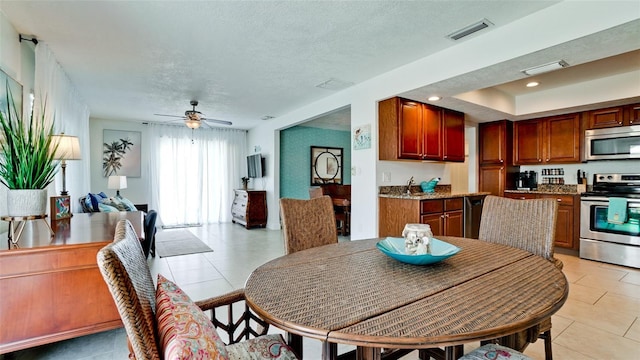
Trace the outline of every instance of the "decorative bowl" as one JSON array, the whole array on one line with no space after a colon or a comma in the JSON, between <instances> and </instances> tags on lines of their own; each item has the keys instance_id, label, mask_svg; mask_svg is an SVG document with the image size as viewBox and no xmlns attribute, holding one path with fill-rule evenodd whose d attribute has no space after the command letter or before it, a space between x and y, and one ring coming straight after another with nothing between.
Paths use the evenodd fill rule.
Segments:
<instances>
[{"instance_id":1,"label":"decorative bowl","mask_svg":"<svg viewBox=\"0 0 640 360\"><path fill-rule=\"evenodd\" d=\"M376 244L377 248L386 255L401 262L416 265L424 265L436 263L446 259L458 253L461 249L458 247L434 238L431 239L431 254L418 255L412 254L407 254L405 250L405 240L401 238L388 237Z\"/></svg>"}]
</instances>

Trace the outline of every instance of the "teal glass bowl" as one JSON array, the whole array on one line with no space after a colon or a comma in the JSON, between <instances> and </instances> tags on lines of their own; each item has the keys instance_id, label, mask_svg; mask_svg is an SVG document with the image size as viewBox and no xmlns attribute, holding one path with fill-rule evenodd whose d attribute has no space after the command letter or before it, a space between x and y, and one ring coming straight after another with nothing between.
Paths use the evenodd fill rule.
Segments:
<instances>
[{"instance_id":1,"label":"teal glass bowl","mask_svg":"<svg viewBox=\"0 0 640 360\"><path fill-rule=\"evenodd\" d=\"M412 254L406 254L405 249L404 238L398 238L388 237L383 240L378 242L376 245L381 252L390 257L401 262L416 265L426 265L436 263L446 259L458 253L461 249L458 247L443 241L433 238L431 242L431 254L418 255Z\"/></svg>"}]
</instances>

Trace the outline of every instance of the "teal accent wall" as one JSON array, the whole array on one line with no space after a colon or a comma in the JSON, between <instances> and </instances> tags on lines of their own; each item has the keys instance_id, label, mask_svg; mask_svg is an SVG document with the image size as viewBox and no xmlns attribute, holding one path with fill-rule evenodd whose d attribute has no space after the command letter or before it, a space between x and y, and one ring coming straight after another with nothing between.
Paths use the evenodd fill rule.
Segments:
<instances>
[{"instance_id":1,"label":"teal accent wall","mask_svg":"<svg viewBox=\"0 0 640 360\"><path fill-rule=\"evenodd\" d=\"M311 168L310 151L311 146L343 148L343 184L351 184L351 152L350 131L329 130L302 126L296 126L280 132L280 198L286 198L309 199L309 193Z\"/></svg>"}]
</instances>

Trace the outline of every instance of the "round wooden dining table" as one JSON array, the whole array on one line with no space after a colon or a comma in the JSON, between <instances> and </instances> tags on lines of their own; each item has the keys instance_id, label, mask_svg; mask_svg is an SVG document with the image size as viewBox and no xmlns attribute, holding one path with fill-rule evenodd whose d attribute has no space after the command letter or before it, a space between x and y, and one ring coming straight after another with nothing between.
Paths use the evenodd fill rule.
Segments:
<instances>
[{"instance_id":1,"label":"round wooden dining table","mask_svg":"<svg viewBox=\"0 0 640 360\"><path fill-rule=\"evenodd\" d=\"M433 348L458 349L445 352L447 358L459 358L464 343L505 337L532 327L554 314L564 303L568 294L568 283L563 273L551 262L523 250L473 239L441 236L437 238L461 248L457 254L445 260L434 264L419 266L402 263L385 255L376 248L377 239L344 242L305 250L277 258L257 268L246 281L245 290L248 306L271 324L292 334L324 341L322 359L333 359L336 355L331 344L347 344L357 346L357 359L380 359L382 349L424 349Z\"/></svg>"}]
</instances>

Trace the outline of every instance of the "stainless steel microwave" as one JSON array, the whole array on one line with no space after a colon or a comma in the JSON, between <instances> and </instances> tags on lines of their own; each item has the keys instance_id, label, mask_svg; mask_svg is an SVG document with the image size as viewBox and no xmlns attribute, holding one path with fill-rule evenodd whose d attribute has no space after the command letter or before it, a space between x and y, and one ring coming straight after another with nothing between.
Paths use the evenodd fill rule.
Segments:
<instances>
[{"instance_id":1,"label":"stainless steel microwave","mask_svg":"<svg viewBox=\"0 0 640 360\"><path fill-rule=\"evenodd\" d=\"M627 126L588 130L585 131L585 157L586 161L595 160L640 159L640 125L634 125L632 126Z\"/></svg>"}]
</instances>

